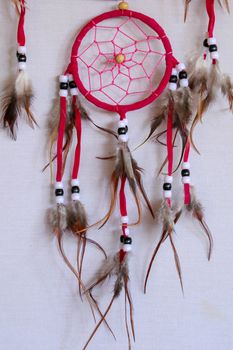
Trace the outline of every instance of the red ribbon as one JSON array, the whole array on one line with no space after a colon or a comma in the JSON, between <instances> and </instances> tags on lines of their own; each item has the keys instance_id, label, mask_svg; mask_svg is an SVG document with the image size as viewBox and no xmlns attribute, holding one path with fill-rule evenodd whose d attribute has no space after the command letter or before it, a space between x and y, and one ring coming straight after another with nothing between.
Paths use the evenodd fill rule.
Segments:
<instances>
[{"instance_id":1,"label":"red ribbon","mask_svg":"<svg viewBox=\"0 0 233 350\"><path fill-rule=\"evenodd\" d=\"M190 184L184 184L184 203L185 205L189 205L191 201L190 188ZM183 161L186 162L190 161L189 160L190 146L190 141L188 140L186 144L184 155Z\"/></svg>"},{"instance_id":2,"label":"red ribbon","mask_svg":"<svg viewBox=\"0 0 233 350\"><path fill-rule=\"evenodd\" d=\"M81 117L79 109L77 107L76 102L77 96L73 96L73 102L72 100L74 110L75 112L75 124L77 136L77 143L75 152L74 167L73 165L72 179L77 179L79 170L81 153L81 144L82 128Z\"/></svg>"},{"instance_id":3,"label":"red ribbon","mask_svg":"<svg viewBox=\"0 0 233 350\"><path fill-rule=\"evenodd\" d=\"M17 41L19 46L25 46L26 41L24 29L25 16L26 12L25 0L21 0L21 8L19 20L18 26L17 37Z\"/></svg>"},{"instance_id":4,"label":"red ribbon","mask_svg":"<svg viewBox=\"0 0 233 350\"><path fill-rule=\"evenodd\" d=\"M208 37L211 38L214 36L215 18L215 0L206 0L206 7L207 13L209 17L208 33Z\"/></svg>"},{"instance_id":5,"label":"red ribbon","mask_svg":"<svg viewBox=\"0 0 233 350\"><path fill-rule=\"evenodd\" d=\"M66 122L66 105L67 101L66 97L60 97L60 119L58 132L57 147L57 168L56 181L59 182L62 180L63 170L63 139L65 130Z\"/></svg>"}]
</instances>

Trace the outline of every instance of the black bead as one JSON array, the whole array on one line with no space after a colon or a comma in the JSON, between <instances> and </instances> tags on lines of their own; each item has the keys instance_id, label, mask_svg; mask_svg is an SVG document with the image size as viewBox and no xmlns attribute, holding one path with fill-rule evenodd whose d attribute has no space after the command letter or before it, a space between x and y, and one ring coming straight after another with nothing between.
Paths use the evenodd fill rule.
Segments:
<instances>
[{"instance_id":1,"label":"black bead","mask_svg":"<svg viewBox=\"0 0 233 350\"><path fill-rule=\"evenodd\" d=\"M121 235L120 240L121 243L124 243L125 239L125 236L123 235Z\"/></svg>"},{"instance_id":2,"label":"black bead","mask_svg":"<svg viewBox=\"0 0 233 350\"><path fill-rule=\"evenodd\" d=\"M190 176L190 170L188 169L183 169L181 172L182 177Z\"/></svg>"},{"instance_id":3,"label":"black bead","mask_svg":"<svg viewBox=\"0 0 233 350\"><path fill-rule=\"evenodd\" d=\"M71 192L74 193L80 193L80 189L79 186L74 186L71 188Z\"/></svg>"},{"instance_id":4,"label":"black bead","mask_svg":"<svg viewBox=\"0 0 233 350\"><path fill-rule=\"evenodd\" d=\"M178 78L177 77L176 75L171 75L169 81L171 83L177 83Z\"/></svg>"},{"instance_id":5,"label":"black bead","mask_svg":"<svg viewBox=\"0 0 233 350\"><path fill-rule=\"evenodd\" d=\"M184 70L182 70L179 74L179 79L187 79L188 75L187 77L187 72Z\"/></svg>"},{"instance_id":6,"label":"black bead","mask_svg":"<svg viewBox=\"0 0 233 350\"><path fill-rule=\"evenodd\" d=\"M125 126L126 132L128 132L128 126L127 125Z\"/></svg>"},{"instance_id":7,"label":"black bead","mask_svg":"<svg viewBox=\"0 0 233 350\"><path fill-rule=\"evenodd\" d=\"M208 41L207 37L203 42L203 46L207 48L209 47Z\"/></svg>"},{"instance_id":8,"label":"black bead","mask_svg":"<svg viewBox=\"0 0 233 350\"><path fill-rule=\"evenodd\" d=\"M212 44L210 45L209 46L209 52L214 52L218 51L217 45L216 44Z\"/></svg>"},{"instance_id":9,"label":"black bead","mask_svg":"<svg viewBox=\"0 0 233 350\"><path fill-rule=\"evenodd\" d=\"M172 184L170 183L164 183L163 186L163 190L166 191L170 191L172 188Z\"/></svg>"},{"instance_id":10,"label":"black bead","mask_svg":"<svg viewBox=\"0 0 233 350\"><path fill-rule=\"evenodd\" d=\"M67 90L68 88L68 83L62 82L60 84L60 89L63 90Z\"/></svg>"},{"instance_id":11,"label":"black bead","mask_svg":"<svg viewBox=\"0 0 233 350\"><path fill-rule=\"evenodd\" d=\"M55 195L58 196L63 196L64 194L64 190L62 189L56 189L55 191Z\"/></svg>"},{"instance_id":12,"label":"black bead","mask_svg":"<svg viewBox=\"0 0 233 350\"><path fill-rule=\"evenodd\" d=\"M24 54L19 54L17 55L18 61L19 62L26 62L27 60L26 55Z\"/></svg>"},{"instance_id":13,"label":"black bead","mask_svg":"<svg viewBox=\"0 0 233 350\"><path fill-rule=\"evenodd\" d=\"M77 86L75 82L74 81L70 81L72 82L69 82L69 86L72 90L72 88L76 88Z\"/></svg>"},{"instance_id":14,"label":"black bead","mask_svg":"<svg viewBox=\"0 0 233 350\"><path fill-rule=\"evenodd\" d=\"M125 127L121 127L123 128L118 128L118 134L121 135L125 135L127 132L127 128Z\"/></svg>"},{"instance_id":15,"label":"black bead","mask_svg":"<svg viewBox=\"0 0 233 350\"><path fill-rule=\"evenodd\" d=\"M124 244L132 244L132 238L130 237L125 237L124 240Z\"/></svg>"}]
</instances>

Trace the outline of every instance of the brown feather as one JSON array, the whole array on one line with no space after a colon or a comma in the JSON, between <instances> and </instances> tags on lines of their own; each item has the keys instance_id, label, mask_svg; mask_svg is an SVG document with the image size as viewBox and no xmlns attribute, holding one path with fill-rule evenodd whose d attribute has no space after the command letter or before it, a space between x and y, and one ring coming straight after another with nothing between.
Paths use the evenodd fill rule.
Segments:
<instances>
[{"instance_id":1,"label":"brown feather","mask_svg":"<svg viewBox=\"0 0 233 350\"><path fill-rule=\"evenodd\" d=\"M187 18L189 6L191 2L191 0L185 0L185 4L184 15L184 21L185 23Z\"/></svg>"},{"instance_id":2,"label":"brown feather","mask_svg":"<svg viewBox=\"0 0 233 350\"><path fill-rule=\"evenodd\" d=\"M213 242L213 240L211 232L209 228L204 219L204 212L203 208L201 204L196 198L194 191L194 188L191 188L191 201L190 205L187 206L187 210L193 215L193 217L197 219L203 229L203 231L207 237L209 243L208 254L208 260L210 260L212 252Z\"/></svg>"},{"instance_id":3,"label":"brown feather","mask_svg":"<svg viewBox=\"0 0 233 350\"><path fill-rule=\"evenodd\" d=\"M3 112L2 119L4 128L9 128L10 132L11 135L13 139L16 139L15 128L17 125L17 118L21 111L20 106L19 106L15 91L11 91L13 92L9 94L6 94L2 99L2 108Z\"/></svg>"}]
</instances>

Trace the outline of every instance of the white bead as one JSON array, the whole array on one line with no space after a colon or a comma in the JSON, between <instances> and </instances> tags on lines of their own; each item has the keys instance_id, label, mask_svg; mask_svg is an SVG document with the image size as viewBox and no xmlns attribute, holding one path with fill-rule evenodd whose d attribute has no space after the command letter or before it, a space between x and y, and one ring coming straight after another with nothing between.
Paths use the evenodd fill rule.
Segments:
<instances>
[{"instance_id":1,"label":"white bead","mask_svg":"<svg viewBox=\"0 0 233 350\"><path fill-rule=\"evenodd\" d=\"M78 193L72 193L71 196L72 200L75 201L79 201L80 199L80 194Z\"/></svg>"},{"instance_id":2,"label":"white bead","mask_svg":"<svg viewBox=\"0 0 233 350\"><path fill-rule=\"evenodd\" d=\"M174 91L178 90L177 89L177 84L173 82L169 82L168 86L169 90Z\"/></svg>"},{"instance_id":3,"label":"white bead","mask_svg":"<svg viewBox=\"0 0 233 350\"><path fill-rule=\"evenodd\" d=\"M70 92L72 96L77 96L78 94L78 89L76 88L72 88L71 87Z\"/></svg>"},{"instance_id":4,"label":"white bead","mask_svg":"<svg viewBox=\"0 0 233 350\"><path fill-rule=\"evenodd\" d=\"M68 77L69 82L75 81L74 80L73 75L71 74L69 74Z\"/></svg>"},{"instance_id":5,"label":"white bead","mask_svg":"<svg viewBox=\"0 0 233 350\"><path fill-rule=\"evenodd\" d=\"M219 55L218 51L214 51L216 52L212 52L211 51L210 56L213 61L214 59L217 60L219 59Z\"/></svg>"},{"instance_id":6,"label":"white bead","mask_svg":"<svg viewBox=\"0 0 233 350\"><path fill-rule=\"evenodd\" d=\"M128 252L132 251L132 247L131 244L124 244L123 247L123 251L127 253Z\"/></svg>"},{"instance_id":7,"label":"white bead","mask_svg":"<svg viewBox=\"0 0 233 350\"><path fill-rule=\"evenodd\" d=\"M190 176L183 176L182 179L183 184L190 184L191 181Z\"/></svg>"},{"instance_id":8,"label":"white bead","mask_svg":"<svg viewBox=\"0 0 233 350\"><path fill-rule=\"evenodd\" d=\"M56 182L55 185L55 189L63 189L64 187L63 188L63 183L61 182Z\"/></svg>"},{"instance_id":9,"label":"white bead","mask_svg":"<svg viewBox=\"0 0 233 350\"><path fill-rule=\"evenodd\" d=\"M172 71L171 75L179 76L178 75L178 73L176 68L173 68Z\"/></svg>"},{"instance_id":10,"label":"white bead","mask_svg":"<svg viewBox=\"0 0 233 350\"><path fill-rule=\"evenodd\" d=\"M180 79L180 86L183 87L188 87L189 86L189 82L188 79Z\"/></svg>"},{"instance_id":11,"label":"white bead","mask_svg":"<svg viewBox=\"0 0 233 350\"><path fill-rule=\"evenodd\" d=\"M79 186L80 184L80 183L79 179L73 179L71 180L71 184L72 188L74 186Z\"/></svg>"},{"instance_id":12,"label":"white bead","mask_svg":"<svg viewBox=\"0 0 233 350\"><path fill-rule=\"evenodd\" d=\"M56 203L59 204L63 204L64 202L64 196L56 196Z\"/></svg>"},{"instance_id":13,"label":"white bead","mask_svg":"<svg viewBox=\"0 0 233 350\"><path fill-rule=\"evenodd\" d=\"M125 126L124 120L120 120L118 123L118 128L124 128Z\"/></svg>"},{"instance_id":14,"label":"white bead","mask_svg":"<svg viewBox=\"0 0 233 350\"><path fill-rule=\"evenodd\" d=\"M60 75L59 80L60 83L67 83L68 81L68 76L66 75Z\"/></svg>"},{"instance_id":15,"label":"white bead","mask_svg":"<svg viewBox=\"0 0 233 350\"><path fill-rule=\"evenodd\" d=\"M191 167L189 162L184 162L182 163L182 167L183 171L185 169L190 169L190 167Z\"/></svg>"},{"instance_id":16,"label":"white bead","mask_svg":"<svg viewBox=\"0 0 233 350\"><path fill-rule=\"evenodd\" d=\"M59 96L62 97L67 97L68 95L68 91L66 90L61 89L59 92Z\"/></svg>"},{"instance_id":17,"label":"white bead","mask_svg":"<svg viewBox=\"0 0 233 350\"><path fill-rule=\"evenodd\" d=\"M21 70L26 70L26 62L18 62L18 69Z\"/></svg>"},{"instance_id":18,"label":"white bead","mask_svg":"<svg viewBox=\"0 0 233 350\"><path fill-rule=\"evenodd\" d=\"M172 196L172 191L171 190L167 191L169 190L165 191L163 191L164 195L164 198L171 198Z\"/></svg>"},{"instance_id":19,"label":"white bead","mask_svg":"<svg viewBox=\"0 0 233 350\"><path fill-rule=\"evenodd\" d=\"M122 215L121 220L123 224L127 224L129 221L128 216L123 216Z\"/></svg>"},{"instance_id":20,"label":"white bead","mask_svg":"<svg viewBox=\"0 0 233 350\"><path fill-rule=\"evenodd\" d=\"M123 135L119 135L119 141L124 142L128 142L129 137L127 136L129 135L125 134Z\"/></svg>"},{"instance_id":21,"label":"white bead","mask_svg":"<svg viewBox=\"0 0 233 350\"><path fill-rule=\"evenodd\" d=\"M126 236L129 236L130 232L128 228L126 228L125 231L124 231Z\"/></svg>"},{"instance_id":22,"label":"white bead","mask_svg":"<svg viewBox=\"0 0 233 350\"><path fill-rule=\"evenodd\" d=\"M173 182L173 177L168 175L166 175L164 179L164 183L168 183L172 184Z\"/></svg>"},{"instance_id":23,"label":"white bead","mask_svg":"<svg viewBox=\"0 0 233 350\"><path fill-rule=\"evenodd\" d=\"M216 44L217 40L216 42L216 38L212 37L213 38L208 38L208 45L211 45Z\"/></svg>"},{"instance_id":24,"label":"white bead","mask_svg":"<svg viewBox=\"0 0 233 350\"><path fill-rule=\"evenodd\" d=\"M25 55L26 53L26 46L18 46L17 52L20 54L21 54Z\"/></svg>"},{"instance_id":25,"label":"white bead","mask_svg":"<svg viewBox=\"0 0 233 350\"><path fill-rule=\"evenodd\" d=\"M178 71L179 72L180 72L186 69L185 65L183 63L179 63L176 67L176 68Z\"/></svg>"},{"instance_id":26,"label":"white bead","mask_svg":"<svg viewBox=\"0 0 233 350\"><path fill-rule=\"evenodd\" d=\"M126 118L122 121L124 121L126 127L128 124L128 119Z\"/></svg>"}]
</instances>

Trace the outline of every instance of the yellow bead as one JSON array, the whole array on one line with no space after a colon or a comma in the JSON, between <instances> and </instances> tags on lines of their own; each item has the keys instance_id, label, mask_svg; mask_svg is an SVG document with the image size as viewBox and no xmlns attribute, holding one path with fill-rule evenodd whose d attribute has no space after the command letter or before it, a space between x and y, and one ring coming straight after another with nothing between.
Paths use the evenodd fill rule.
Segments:
<instances>
[{"instance_id":1,"label":"yellow bead","mask_svg":"<svg viewBox=\"0 0 233 350\"><path fill-rule=\"evenodd\" d=\"M118 64L122 64L124 62L125 58L126 57L122 54L117 54L119 55L116 55L115 59Z\"/></svg>"},{"instance_id":2,"label":"yellow bead","mask_svg":"<svg viewBox=\"0 0 233 350\"><path fill-rule=\"evenodd\" d=\"M127 2L122 1L118 6L119 9L122 10L128 10L129 6Z\"/></svg>"}]
</instances>

